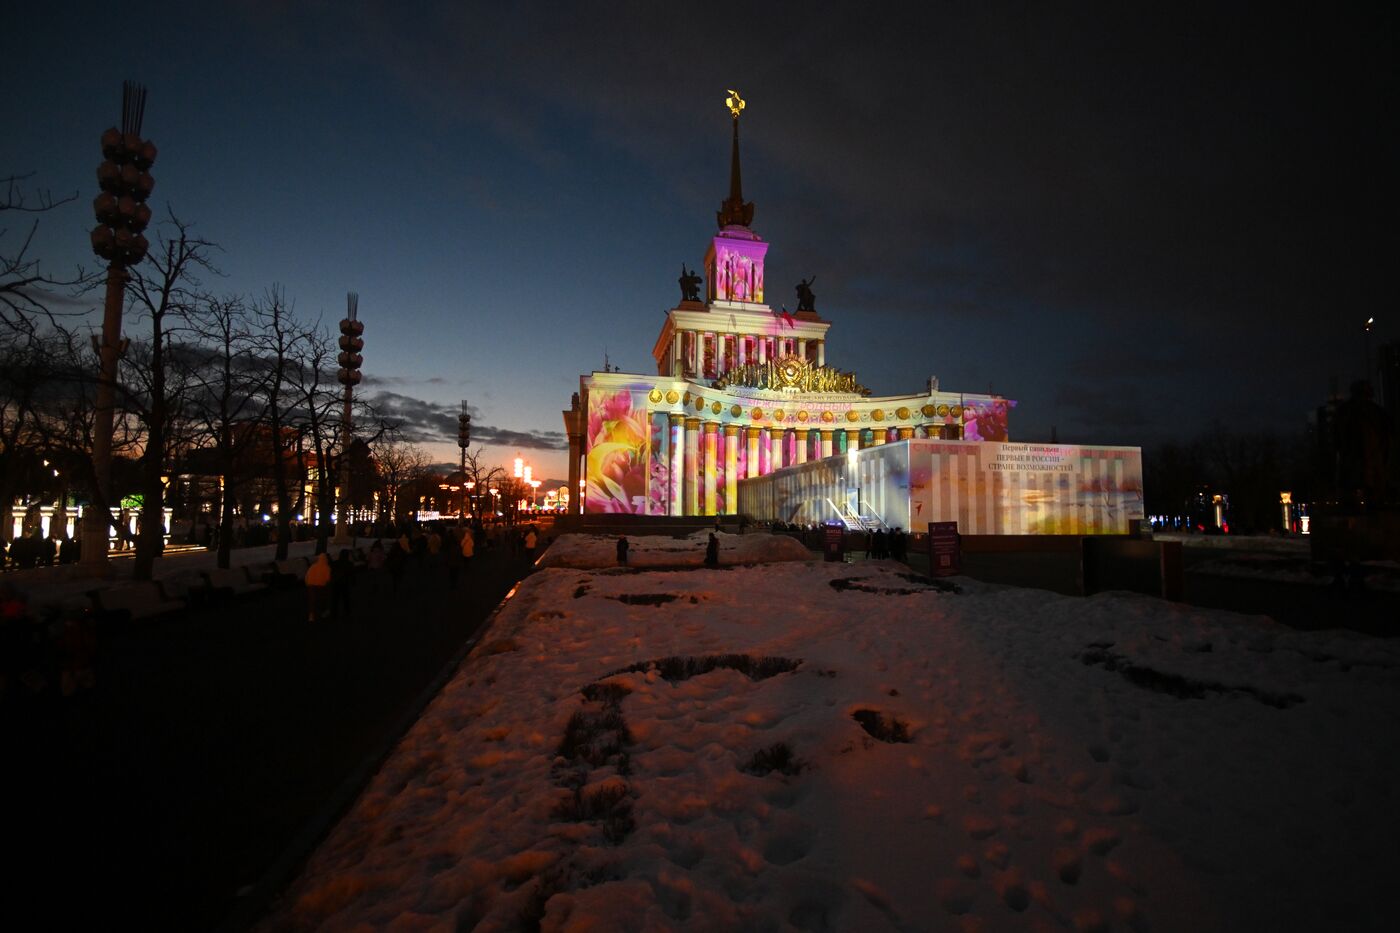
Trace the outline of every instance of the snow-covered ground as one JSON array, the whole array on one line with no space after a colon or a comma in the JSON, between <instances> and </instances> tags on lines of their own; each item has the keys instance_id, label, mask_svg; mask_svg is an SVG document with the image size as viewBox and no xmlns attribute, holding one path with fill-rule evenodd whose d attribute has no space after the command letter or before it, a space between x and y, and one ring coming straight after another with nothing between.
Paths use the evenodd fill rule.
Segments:
<instances>
[{"instance_id":1,"label":"snow-covered ground","mask_svg":"<svg viewBox=\"0 0 1400 933\"><path fill-rule=\"evenodd\" d=\"M1336 575L1334 569L1325 564L1302 558L1261 554L1240 554L1201 562L1189 568L1191 573L1264 580L1324 587L1335 586ZM1400 565L1393 561L1370 561L1362 564L1365 586L1379 592L1400 593Z\"/></svg>"},{"instance_id":2,"label":"snow-covered ground","mask_svg":"<svg viewBox=\"0 0 1400 933\"><path fill-rule=\"evenodd\" d=\"M614 569L610 550L595 567L545 569L528 578L263 924L269 929L825 930L1024 929L1357 929L1389 917L1396 837L1400 644L1345 632L1293 632L1262 620L1119 593L1082 599L957 579L958 592L940 590L888 561L836 564L789 561L707 570ZM561 537L558 562L571 563L592 544Z\"/></svg>"},{"instance_id":3,"label":"snow-covered ground","mask_svg":"<svg viewBox=\"0 0 1400 933\"><path fill-rule=\"evenodd\" d=\"M716 535L720 541L719 560L720 566L789 560L808 561L814 555L796 538L763 534L737 535L721 532ZM707 531L681 538L650 536L629 537L628 567L702 566L709 535ZM606 567L616 565L617 535L568 534L552 544L539 560L539 567Z\"/></svg>"}]
</instances>

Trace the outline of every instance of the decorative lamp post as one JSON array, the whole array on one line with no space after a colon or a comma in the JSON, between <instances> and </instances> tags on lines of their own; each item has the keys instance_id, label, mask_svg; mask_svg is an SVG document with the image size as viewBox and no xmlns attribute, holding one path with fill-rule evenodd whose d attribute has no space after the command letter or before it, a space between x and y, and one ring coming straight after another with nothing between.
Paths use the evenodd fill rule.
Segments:
<instances>
[{"instance_id":1,"label":"decorative lamp post","mask_svg":"<svg viewBox=\"0 0 1400 933\"><path fill-rule=\"evenodd\" d=\"M344 400L341 459L341 504L333 542L337 546L352 546L350 500L350 477L351 467L349 453L353 436L353 415L352 411L353 387L361 381L361 374L364 324L357 319L358 295L352 292L347 294L347 316L339 324L341 335L339 340L340 352L337 358L339 368L337 378L344 387Z\"/></svg>"},{"instance_id":2,"label":"decorative lamp post","mask_svg":"<svg viewBox=\"0 0 1400 933\"><path fill-rule=\"evenodd\" d=\"M522 457L518 455L514 460L513 471L513 477L519 479L523 478L524 472L524 462Z\"/></svg>"},{"instance_id":3,"label":"decorative lamp post","mask_svg":"<svg viewBox=\"0 0 1400 933\"><path fill-rule=\"evenodd\" d=\"M470 435L471 417L468 411L468 400L462 400L461 405L462 410L459 416L459 435L458 442L461 458L461 471L467 490L473 487L475 483L466 483L466 453L470 443ZM465 497L464 495L459 514L459 525L465 522Z\"/></svg>"},{"instance_id":4,"label":"decorative lamp post","mask_svg":"<svg viewBox=\"0 0 1400 933\"><path fill-rule=\"evenodd\" d=\"M145 203L155 184L148 170L156 159L157 147L140 136L146 98L146 88L128 81L123 83L122 129L110 128L100 136L104 159L96 173L102 192L93 203L98 224L89 235L94 253L108 263L102 331L98 351L100 364L95 403L92 455L95 485L83 517L83 543L80 560L86 573L101 574L107 570L110 512L112 504L111 455L115 393L119 359L124 353L128 342L121 337L124 288L128 277L127 269L145 258L149 245L142 232L151 220L151 210Z\"/></svg>"},{"instance_id":5,"label":"decorative lamp post","mask_svg":"<svg viewBox=\"0 0 1400 933\"><path fill-rule=\"evenodd\" d=\"M531 487L532 491L530 504L530 508L532 512L535 510L536 504L536 492L543 481L531 479L527 481Z\"/></svg>"},{"instance_id":6,"label":"decorative lamp post","mask_svg":"<svg viewBox=\"0 0 1400 933\"><path fill-rule=\"evenodd\" d=\"M490 487L489 491L492 503L493 518L495 517L494 514L497 510L498 502L498 487Z\"/></svg>"}]
</instances>

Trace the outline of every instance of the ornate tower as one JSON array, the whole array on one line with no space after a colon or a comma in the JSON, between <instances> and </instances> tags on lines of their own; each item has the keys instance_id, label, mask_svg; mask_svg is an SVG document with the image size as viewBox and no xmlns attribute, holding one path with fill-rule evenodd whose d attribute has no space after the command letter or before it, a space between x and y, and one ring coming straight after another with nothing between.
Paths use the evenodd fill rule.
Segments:
<instances>
[{"instance_id":1,"label":"ornate tower","mask_svg":"<svg viewBox=\"0 0 1400 933\"><path fill-rule=\"evenodd\" d=\"M743 200L739 147L739 117L746 104L737 91L731 89L725 102L732 115L733 128L729 195L717 213L717 222L721 230L713 239L705 258L707 296L710 302L742 303L763 305L764 301L764 258L769 245L749 229L754 211L754 204Z\"/></svg>"}]
</instances>

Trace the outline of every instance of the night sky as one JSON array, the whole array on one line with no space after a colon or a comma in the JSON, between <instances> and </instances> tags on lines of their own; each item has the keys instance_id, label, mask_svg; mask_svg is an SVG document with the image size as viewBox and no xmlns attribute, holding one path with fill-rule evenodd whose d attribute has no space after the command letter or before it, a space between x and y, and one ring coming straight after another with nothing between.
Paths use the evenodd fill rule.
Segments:
<instances>
[{"instance_id":1,"label":"night sky","mask_svg":"<svg viewBox=\"0 0 1400 933\"><path fill-rule=\"evenodd\" d=\"M119 121L123 77L150 88L144 132L160 146L152 208L170 208L222 247L215 290L255 295L280 283L302 315L340 319L346 291L357 290L366 331L365 388L418 432L444 432L433 453L455 460L455 409L467 397L492 458L524 453L544 476L567 476L560 415L581 374L611 361L627 371L655 372L650 351L684 263L699 266L727 187L730 124L723 92L737 87L750 103L741 125L745 196L757 204L754 229L768 241L767 300L795 307L793 283L815 273L818 312L833 323L827 359L882 395L920 391L931 374L948 390L993 391L1017 399L1012 439L1141 444L1189 437L1214 418L1236 428L1300 431L1336 376L1343 388L1364 368L1363 320L1376 315L1375 345L1396 337L1396 15L1259 5L1268 18L1224 15L1213 5L1128 11L1128 5L918 7L917 19L881 5L592 5L569 12L542 5L409 4L299 3L295 13L269 3L7 6L0 174L37 173L32 185L79 199L44 217L35 249L53 272L95 263L87 247L101 130Z\"/></svg>"}]
</instances>

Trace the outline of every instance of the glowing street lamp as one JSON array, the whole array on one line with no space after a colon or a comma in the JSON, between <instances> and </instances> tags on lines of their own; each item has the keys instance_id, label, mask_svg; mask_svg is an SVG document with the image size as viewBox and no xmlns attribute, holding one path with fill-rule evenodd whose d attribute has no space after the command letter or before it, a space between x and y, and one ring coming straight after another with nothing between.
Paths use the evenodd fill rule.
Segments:
<instances>
[{"instance_id":1,"label":"glowing street lamp","mask_svg":"<svg viewBox=\"0 0 1400 933\"><path fill-rule=\"evenodd\" d=\"M528 484L532 487L532 492L530 506L532 512L535 508L535 499L537 490L542 483L541 480L527 479Z\"/></svg>"},{"instance_id":2,"label":"glowing street lamp","mask_svg":"<svg viewBox=\"0 0 1400 933\"><path fill-rule=\"evenodd\" d=\"M522 457L518 456L514 459L513 472L513 476L518 479L523 478L524 462Z\"/></svg>"}]
</instances>

